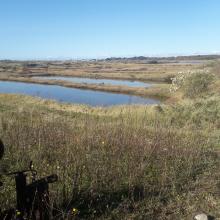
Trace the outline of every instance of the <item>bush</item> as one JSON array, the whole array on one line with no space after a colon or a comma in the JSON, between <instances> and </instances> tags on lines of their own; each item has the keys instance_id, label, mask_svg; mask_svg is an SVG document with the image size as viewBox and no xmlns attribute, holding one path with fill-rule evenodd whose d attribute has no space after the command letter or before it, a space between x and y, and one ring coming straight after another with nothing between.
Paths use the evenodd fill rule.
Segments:
<instances>
[{"instance_id":1,"label":"bush","mask_svg":"<svg viewBox=\"0 0 220 220\"><path fill-rule=\"evenodd\" d=\"M194 98L202 95L207 92L208 92L209 87L211 83L212 83L214 78L213 75L210 74L206 72L197 72L191 75L187 78L186 79L183 86L184 95L190 98Z\"/></svg>"},{"instance_id":2,"label":"bush","mask_svg":"<svg viewBox=\"0 0 220 220\"><path fill-rule=\"evenodd\" d=\"M212 69L213 73L218 77L220 77L220 61L218 61L214 63Z\"/></svg>"},{"instance_id":3,"label":"bush","mask_svg":"<svg viewBox=\"0 0 220 220\"><path fill-rule=\"evenodd\" d=\"M213 83L214 79L214 75L206 71L202 71L192 72L189 71L189 72L182 73L184 72L177 73L179 74L174 78L172 78L171 92L172 91L176 91L180 89L181 89L185 97L192 98L200 97L207 93L209 89L209 86Z\"/></svg>"}]
</instances>

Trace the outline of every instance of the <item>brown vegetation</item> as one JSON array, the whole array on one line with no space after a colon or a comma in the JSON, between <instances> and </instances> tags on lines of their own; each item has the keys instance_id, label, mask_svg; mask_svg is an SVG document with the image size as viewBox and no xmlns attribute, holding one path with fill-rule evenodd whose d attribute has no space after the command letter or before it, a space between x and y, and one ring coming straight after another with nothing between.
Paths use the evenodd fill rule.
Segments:
<instances>
[{"instance_id":1,"label":"brown vegetation","mask_svg":"<svg viewBox=\"0 0 220 220\"><path fill-rule=\"evenodd\" d=\"M219 108L210 115L210 110L220 103L218 99L189 103L173 106L153 106L149 108L143 106L135 107L92 108L78 107L77 111L70 105L61 105L59 109L57 103L19 96L7 95L0 95L0 130L1 136L7 148L5 157L2 162L4 169L12 171L27 167L30 160L34 161L40 177L54 172L58 174L60 179L58 183L53 185L51 189L53 205L59 210L59 217L65 218L70 215L73 207L80 211L75 218L104 219L186 219L195 211L201 209L214 214L218 213L219 199L214 195L217 191L219 158L217 149L219 125ZM9 185L1 191L0 203L2 207L8 207L14 205L14 184L9 177L4 177L3 182Z\"/></svg>"}]
</instances>

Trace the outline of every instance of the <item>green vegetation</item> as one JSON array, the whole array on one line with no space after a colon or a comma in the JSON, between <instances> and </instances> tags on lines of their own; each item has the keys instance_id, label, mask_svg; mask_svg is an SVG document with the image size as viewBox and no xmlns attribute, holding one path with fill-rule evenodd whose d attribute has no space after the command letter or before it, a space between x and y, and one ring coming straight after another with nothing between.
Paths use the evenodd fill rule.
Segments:
<instances>
[{"instance_id":1,"label":"green vegetation","mask_svg":"<svg viewBox=\"0 0 220 220\"><path fill-rule=\"evenodd\" d=\"M26 168L32 159L40 176L55 173L59 175L59 182L51 186L52 205L58 209L60 218L85 219L153 219L157 220L190 219L195 211L202 210L216 216L220 216L219 179L219 174L220 157L219 153L220 141L220 98L218 90L214 85L218 85L219 79L216 74L215 83L209 87L209 91L203 90L203 96L192 99L185 98L174 104L166 104L151 106L122 106L107 108L94 108L86 106L61 104L25 96L13 95L0 95L0 134L7 148L5 156L1 163L3 170L12 171ZM0 190L0 207L5 208L15 204L14 183L10 177L2 176L2 182L9 185ZM190 81L195 89L200 88L201 84L196 75L194 79ZM177 93L171 93L174 99L178 96L184 97L182 90Z\"/></svg>"},{"instance_id":2,"label":"green vegetation","mask_svg":"<svg viewBox=\"0 0 220 220\"><path fill-rule=\"evenodd\" d=\"M196 98L204 96L202 95L207 95L208 92L211 86L214 82L214 75L204 71L197 71L193 72L190 71L186 72L181 72L174 78L172 78L171 92L172 91L182 90L184 96L188 98Z\"/></svg>"},{"instance_id":3,"label":"green vegetation","mask_svg":"<svg viewBox=\"0 0 220 220\"><path fill-rule=\"evenodd\" d=\"M207 72L195 72L195 73L188 77L185 82L183 88L185 97L191 97L189 98L201 97L202 95L207 93L210 85L211 85L214 80L214 76Z\"/></svg>"}]
</instances>

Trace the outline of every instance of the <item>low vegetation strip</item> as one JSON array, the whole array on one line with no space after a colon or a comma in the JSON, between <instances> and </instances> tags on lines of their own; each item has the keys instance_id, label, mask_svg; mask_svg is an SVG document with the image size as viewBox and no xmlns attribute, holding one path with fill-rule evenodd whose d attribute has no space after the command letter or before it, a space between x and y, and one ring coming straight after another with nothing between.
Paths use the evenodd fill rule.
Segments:
<instances>
[{"instance_id":1,"label":"low vegetation strip","mask_svg":"<svg viewBox=\"0 0 220 220\"><path fill-rule=\"evenodd\" d=\"M0 62L0 74L8 76L34 76L39 75L43 76L52 75L79 77L98 78L130 80L150 81L157 82L170 82L170 78L180 71L184 71L188 70L205 68L207 60L203 63L198 65L192 62L192 64L176 63L171 63L167 62L159 64L151 64L139 62L125 62L121 61L112 62L110 61L69 61L63 62L56 61L52 62L48 61L22 62L17 61L11 62Z\"/></svg>"}]
</instances>

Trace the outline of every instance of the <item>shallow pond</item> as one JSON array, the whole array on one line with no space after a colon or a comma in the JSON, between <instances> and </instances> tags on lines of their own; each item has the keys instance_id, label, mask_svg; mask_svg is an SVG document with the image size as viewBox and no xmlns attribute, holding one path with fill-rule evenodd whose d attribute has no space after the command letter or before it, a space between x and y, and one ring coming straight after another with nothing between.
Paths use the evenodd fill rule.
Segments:
<instances>
[{"instance_id":1,"label":"shallow pond","mask_svg":"<svg viewBox=\"0 0 220 220\"><path fill-rule=\"evenodd\" d=\"M138 87L151 87L152 85L151 83L147 83L138 81L120 80L104 79L87 78L73 77L52 76L51 76L37 76L32 78L55 80L60 80L72 82L76 83L80 83L97 84L101 84L116 85L121 86Z\"/></svg>"},{"instance_id":2,"label":"shallow pond","mask_svg":"<svg viewBox=\"0 0 220 220\"><path fill-rule=\"evenodd\" d=\"M153 99L140 97L131 95L111 93L98 91L86 90L65 87L53 85L45 85L29 83L15 82L4 81L0 81L0 93L5 93L22 94L41 97L43 98L57 100L57 101L71 103L86 104L94 106L109 106L113 105L132 104L156 104L160 102L160 101Z\"/></svg>"}]
</instances>

